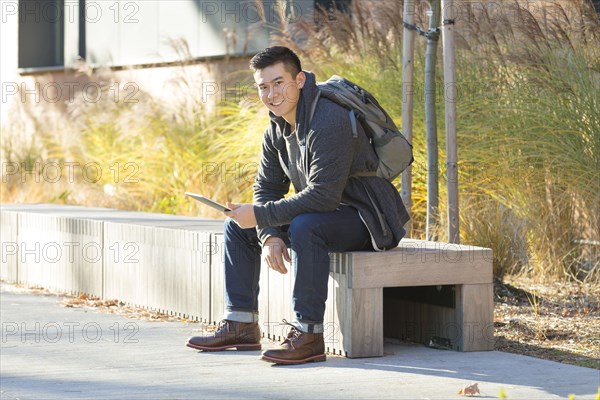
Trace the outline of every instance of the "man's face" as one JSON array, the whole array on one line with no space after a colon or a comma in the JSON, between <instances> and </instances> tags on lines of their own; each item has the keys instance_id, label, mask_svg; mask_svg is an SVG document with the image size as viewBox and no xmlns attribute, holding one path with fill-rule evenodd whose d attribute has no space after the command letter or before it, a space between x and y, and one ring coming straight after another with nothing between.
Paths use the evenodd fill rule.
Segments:
<instances>
[{"instance_id":1,"label":"man's face","mask_svg":"<svg viewBox=\"0 0 600 400\"><path fill-rule=\"evenodd\" d=\"M254 74L254 77L262 103L272 112L277 116L284 117L288 122L295 121L295 115L301 89L305 82L305 74L301 71L294 80L291 75L285 68L283 63L280 62L261 70L257 70Z\"/></svg>"}]
</instances>

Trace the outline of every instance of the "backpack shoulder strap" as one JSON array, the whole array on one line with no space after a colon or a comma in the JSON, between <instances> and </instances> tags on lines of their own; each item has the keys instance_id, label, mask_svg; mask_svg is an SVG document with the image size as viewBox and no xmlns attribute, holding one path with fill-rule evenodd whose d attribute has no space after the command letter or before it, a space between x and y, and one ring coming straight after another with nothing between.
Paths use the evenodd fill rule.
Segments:
<instances>
[{"instance_id":1,"label":"backpack shoulder strap","mask_svg":"<svg viewBox=\"0 0 600 400\"><path fill-rule=\"evenodd\" d=\"M316 107L321 95L321 91L317 89L317 93L315 98L311 106L308 122L309 124L309 126L312 121L314 114L316 110Z\"/></svg>"},{"instance_id":2,"label":"backpack shoulder strap","mask_svg":"<svg viewBox=\"0 0 600 400\"><path fill-rule=\"evenodd\" d=\"M328 96L322 96L322 90L318 90L315 98L312 104L309 116L308 122L309 126L314 116L318 102L321 97L327 98L333 101L337 104L343 107L341 104ZM353 109L349 109L348 114L349 112L349 117L351 125L352 133L353 138L358 138L357 121L357 117L355 112Z\"/></svg>"}]
</instances>

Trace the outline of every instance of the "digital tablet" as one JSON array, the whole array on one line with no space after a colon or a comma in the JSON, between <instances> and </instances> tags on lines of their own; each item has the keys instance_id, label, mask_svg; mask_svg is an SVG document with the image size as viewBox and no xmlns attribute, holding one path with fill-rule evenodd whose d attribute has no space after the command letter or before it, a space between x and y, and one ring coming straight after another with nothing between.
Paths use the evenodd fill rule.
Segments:
<instances>
[{"instance_id":1,"label":"digital tablet","mask_svg":"<svg viewBox=\"0 0 600 400\"><path fill-rule=\"evenodd\" d=\"M223 212L227 211L231 211L228 207L206 197L199 194L191 193L189 192L185 192L184 194L195 199L196 200L202 202L202 203L220 211Z\"/></svg>"}]
</instances>

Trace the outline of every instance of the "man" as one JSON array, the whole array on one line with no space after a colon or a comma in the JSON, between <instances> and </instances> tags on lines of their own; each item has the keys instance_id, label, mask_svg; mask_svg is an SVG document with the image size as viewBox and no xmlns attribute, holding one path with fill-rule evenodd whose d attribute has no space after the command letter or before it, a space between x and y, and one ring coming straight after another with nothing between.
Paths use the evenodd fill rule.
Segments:
<instances>
[{"instance_id":1,"label":"man","mask_svg":"<svg viewBox=\"0 0 600 400\"><path fill-rule=\"evenodd\" d=\"M361 126L358 138L353 138L348 110L327 99L319 99L309 126L308 118L318 93L314 74L302 70L300 61L294 52L284 47L270 47L255 55L250 63L262 103L270 110L271 123L264 133L260 166L255 182L253 204L228 204L231 210L225 223L225 270L226 314L214 334L190 338L187 346L212 352L234 347L240 350L256 350L261 349L257 299L262 250L269 268L281 273L288 273L283 260L291 262L295 275L293 302L295 317L286 340L277 348L263 352L261 359L278 364L297 364L314 361L325 361L323 331L323 323L329 273L329 253L356 250L383 250L396 247L405 232L402 226L410 219L395 187L384 179L364 173L376 171L378 159ZM296 193L285 199L291 181Z\"/></svg>"}]
</instances>

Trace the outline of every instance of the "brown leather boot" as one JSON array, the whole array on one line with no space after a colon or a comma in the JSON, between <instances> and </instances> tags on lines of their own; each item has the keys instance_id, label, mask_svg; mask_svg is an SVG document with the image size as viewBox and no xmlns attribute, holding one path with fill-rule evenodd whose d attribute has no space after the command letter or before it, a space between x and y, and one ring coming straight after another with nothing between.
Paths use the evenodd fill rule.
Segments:
<instances>
[{"instance_id":1,"label":"brown leather boot","mask_svg":"<svg viewBox=\"0 0 600 400\"><path fill-rule=\"evenodd\" d=\"M267 350L262 353L261 359L265 361L277 364L283 364L287 365L296 364L300 364L308 362L317 362L326 361L323 333L308 333L302 332L292 326L286 339L281 344L279 348Z\"/></svg>"},{"instance_id":2,"label":"brown leather boot","mask_svg":"<svg viewBox=\"0 0 600 400\"><path fill-rule=\"evenodd\" d=\"M217 329L214 333L208 333L205 335L192 337L188 339L187 346L196 349L207 351L219 351L231 348L235 348L238 350L261 350L261 335L258 323L244 323L225 319L219 322Z\"/></svg>"}]
</instances>

